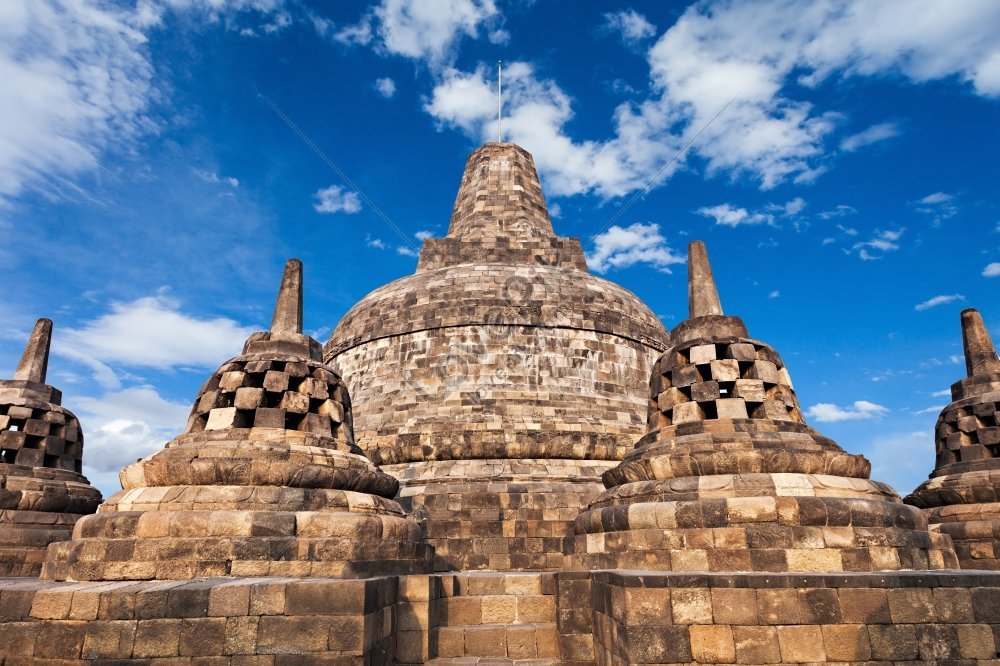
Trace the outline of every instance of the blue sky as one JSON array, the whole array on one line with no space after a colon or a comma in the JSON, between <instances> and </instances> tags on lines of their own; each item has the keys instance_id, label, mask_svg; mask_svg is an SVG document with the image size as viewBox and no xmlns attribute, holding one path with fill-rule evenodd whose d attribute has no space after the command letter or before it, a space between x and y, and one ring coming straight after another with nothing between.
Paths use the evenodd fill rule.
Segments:
<instances>
[{"instance_id":1,"label":"blue sky","mask_svg":"<svg viewBox=\"0 0 1000 666\"><path fill-rule=\"evenodd\" d=\"M874 476L907 493L932 470L934 422L951 383L964 376L958 314L963 307L979 307L993 335L1000 338L1000 208L996 199L1000 142L1000 5L993 0L826 0L694 3L449 0L314 3L294 0L149 0L115 3L92 0L8 0L0 5L0 367L10 376L36 317L56 321L49 379L84 422L86 474L108 495L117 488L116 471L179 433L199 384L224 360L239 353L245 335L267 325L283 262L292 255L305 261L305 327L322 342L350 306L372 289L414 270L421 237L444 235L465 158L481 142L495 137L495 63L505 61L505 136L534 153L558 234L582 237L592 271L634 290L671 328L686 316L684 249L691 239L706 240L726 311L743 317L753 335L776 346L791 371L801 403L816 428L873 461Z\"/></svg>"}]
</instances>

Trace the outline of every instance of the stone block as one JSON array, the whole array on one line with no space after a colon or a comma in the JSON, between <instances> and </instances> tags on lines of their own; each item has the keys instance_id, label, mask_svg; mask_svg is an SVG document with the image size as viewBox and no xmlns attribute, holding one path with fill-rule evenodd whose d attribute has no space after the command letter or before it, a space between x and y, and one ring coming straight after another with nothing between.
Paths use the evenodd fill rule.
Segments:
<instances>
[{"instance_id":1,"label":"stone block","mask_svg":"<svg viewBox=\"0 0 1000 666\"><path fill-rule=\"evenodd\" d=\"M724 398L716 401L717 416L721 419L744 419L748 418L746 403L742 398Z\"/></svg>"},{"instance_id":2,"label":"stone block","mask_svg":"<svg viewBox=\"0 0 1000 666\"><path fill-rule=\"evenodd\" d=\"M265 375L263 382L263 388L267 391L277 393L282 393L288 390L289 382L289 378L286 373L278 371L268 371Z\"/></svg>"},{"instance_id":3,"label":"stone block","mask_svg":"<svg viewBox=\"0 0 1000 666\"><path fill-rule=\"evenodd\" d=\"M692 384L690 388L691 394L691 399L696 402L708 402L718 400L721 395L718 381L704 381Z\"/></svg>"},{"instance_id":4,"label":"stone block","mask_svg":"<svg viewBox=\"0 0 1000 666\"><path fill-rule=\"evenodd\" d=\"M722 588L712 588L711 593L714 623L718 625L754 625L758 623L756 596L754 589Z\"/></svg>"},{"instance_id":5,"label":"stone block","mask_svg":"<svg viewBox=\"0 0 1000 666\"><path fill-rule=\"evenodd\" d=\"M222 374L219 384L219 389L225 392L233 392L242 387L249 385L249 377L244 371L230 371Z\"/></svg>"},{"instance_id":6,"label":"stone block","mask_svg":"<svg viewBox=\"0 0 1000 666\"><path fill-rule=\"evenodd\" d=\"M691 654L694 660L703 663L731 663L736 659L736 653L732 627L723 625L709 625L703 626L697 625L690 627Z\"/></svg>"},{"instance_id":7,"label":"stone block","mask_svg":"<svg viewBox=\"0 0 1000 666\"><path fill-rule=\"evenodd\" d=\"M869 625L868 628L873 660L894 661L914 660L918 658L919 652L914 625L906 625L880 624L878 625Z\"/></svg>"},{"instance_id":8,"label":"stone block","mask_svg":"<svg viewBox=\"0 0 1000 666\"><path fill-rule=\"evenodd\" d=\"M735 663L758 665L780 663L782 658L778 639L777 628L768 626L733 626L733 631L736 656Z\"/></svg>"},{"instance_id":9,"label":"stone block","mask_svg":"<svg viewBox=\"0 0 1000 666\"><path fill-rule=\"evenodd\" d=\"M960 624L956 626L961 659L994 659L998 654L994 633L988 625L978 624Z\"/></svg>"},{"instance_id":10,"label":"stone block","mask_svg":"<svg viewBox=\"0 0 1000 666\"><path fill-rule=\"evenodd\" d=\"M777 632L782 661L787 663L818 662L826 661L822 631L820 626L812 625L801 625L797 626L777 626Z\"/></svg>"},{"instance_id":11,"label":"stone block","mask_svg":"<svg viewBox=\"0 0 1000 666\"><path fill-rule=\"evenodd\" d=\"M226 408L214 408L209 413L207 423L205 427L206 430L221 430L239 427L239 415L238 410L234 407Z\"/></svg>"},{"instance_id":12,"label":"stone block","mask_svg":"<svg viewBox=\"0 0 1000 666\"><path fill-rule=\"evenodd\" d=\"M510 595L502 595L498 596L485 596L481 598L481 615L483 624L509 624L515 621L517 617L517 597Z\"/></svg>"},{"instance_id":13,"label":"stone block","mask_svg":"<svg viewBox=\"0 0 1000 666\"><path fill-rule=\"evenodd\" d=\"M710 366L711 378L716 381L721 382L735 382L740 379L740 374L739 363L734 359L720 359L711 361Z\"/></svg>"},{"instance_id":14,"label":"stone block","mask_svg":"<svg viewBox=\"0 0 1000 666\"><path fill-rule=\"evenodd\" d=\"M704 420L705 416L703 409L697 402L686 402L675 405L671 417L671 421L675 424L698 421Z\"/></svg>"},{"instance_id":15,"label":"stone block","mask_svg":"<svg viewBox=\"0 0 1000 666\"><path fill-rule=\"evenodd\" d=\"M851 662L866 661L871 658L871 651L867 628L860 624L822 625L823 642L827 659L837 662Z\"/></svg>"},{"instance_id":16,"label":"stone block","mask_svg":"<svg viewBox=\"0 0 1000 666\"><path fill-rule=\"evenodd\" d=\"M676 624L711 624L713 620L713 610L711 593L709 589L689 588L677 588L672 590L670 595L673 621Z\"/></svg>"},{"instance_id":17,"label":"stone block","mask_svg":"<svg viewBox=\"0 0 1000 666\"><path fill-rule=\"evenodd\" d=\"M282 396L279 407L287 412L299 414L303 414L308 413L310 400L307 395L294 392L285 392Z\"/></svg>"},{"instance_id":18,"label":"stone block","mask_svg":"<svg viewBox=\"0 0 1000 666\"><path fill-rule=\"evenodd\" d=\"M275 616L261 616L258 628L257 649L258 654L294 654L323 651L327 650L329 641L328 626L329 617L317 617L311 616L297 617Z\"/></svg>"},{"instance_id":19,"label":"stone block","mask_svg":"<svg viewBox=\"0 0 1000 666\"><path fill-rule=\"evenodd\" d=\"M277 428L284 429L286 422L286 413L284 409L276 408L257 408L254 413L253 427L260 428Z\"/></svg>"},{"instance_id":20,"label":"stone block","mask_svg":"<svg viewBox=\"0 0 1000 666\"><path fill-rule=\"evenodd\" d=\"M257 409L262 404L264 393L263 388L242 387L236 390L233 406L238 409L247 410Z\"/></svg>"},{"instance_id":21,"label":"stone block","mask_svg":"<svg viewBox=\"0 0 1000 666\"><path fill-rule=\"evenodd\" d=\"M689 353L690 363L696 365L709 363L717 358L716 351L716 346L713 344L706 344L704 345L696 345L689 348Z\"/></svg>"}]
</instances>

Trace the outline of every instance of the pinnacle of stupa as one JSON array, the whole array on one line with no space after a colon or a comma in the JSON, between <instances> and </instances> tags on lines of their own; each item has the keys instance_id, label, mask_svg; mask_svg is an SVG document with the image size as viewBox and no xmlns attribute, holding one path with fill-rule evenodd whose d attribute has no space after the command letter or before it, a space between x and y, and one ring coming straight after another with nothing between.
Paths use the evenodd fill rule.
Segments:
<instances>
[{"instance_id":1,"label":"pinnacle of stupa","mask_svg":"<svg viewBox=\"0 0 1000 666\"><path fill-rule=\"evenodd\" d=\"M949 538L928 532L925 516L901 502L892 487L869 479L870 465L863 456L846 453L835 442L817 433L805 422L787 369L773 347L750 337L741 319L723 313L704 245L696 241L689 246L689 296L691 316L671 331L672 345L655 363L650 383L648 432L618 466L603 475L606 488L576 520L576 560L586 568L642 568L684 571L842 572L955 567L955 556Z\"/></svg>"},{"instance_id":2,"label":"pinnacle of stupa","mask_svg":"<svg viewBox=\"0 0 1000 666\"><path fill-rule=\"evenodd\" d=\"M302 333L302 264L293 258L286 265L270 330L250 335L241 354L222 365L199 391L185 431L161 450L126 468L120 474L123 490L108 499L95 515L77 525L73 539L51 550L42 575L46 579L109 580L182 579L214 575L359 577L427 571L434 550L423 542L420 526L406 517L393 498L399 489L397 480L379 471L354 443L349 392L340 377L320 360L320 344Z\"/></svg>"},{"instance_id":3,"label":"pinnacle of stupa","mask_svg":"<svg viewBox=\"0 0 1000 666\"><path fill-rule=\"evenodd\" d=\"M77 417L61 405L62 393L46 383L53 322L48 319L38 319L12 379L0 381L0 575L35 576L39 574L48 544L70 538L73 526L81 516L95 512L102 496L82 474L83 434Z\"/></svg>"},{"instance_id":4,"label":"pinnacle of stupa","mask_svg":"<svg viewBox=\"0 0 1000 666\"><path fill-rule=\"evenodd\" d=\"M962 568L1000 570L1000 363L992 340L979 312L970 308L960 314L967 376L951 385L952 402L942 410L935 428L936 465L929 478L903 500L924 509L933 528L952 537Z\"/></svg>"}]
</instances>

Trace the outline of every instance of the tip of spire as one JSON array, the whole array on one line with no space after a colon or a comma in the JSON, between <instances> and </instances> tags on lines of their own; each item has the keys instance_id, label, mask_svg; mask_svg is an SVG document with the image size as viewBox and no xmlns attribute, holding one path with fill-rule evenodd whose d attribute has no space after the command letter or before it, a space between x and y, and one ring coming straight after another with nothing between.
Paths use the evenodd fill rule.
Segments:
<instances>
[{"instance_id":1,"label":"tip of spire","mask_svg":"<svg viewBox=\"0 0 1000 666\"><path fill-rule=\"evenodd\" d=\"M688 251L689 311L689 318L693 318L712 315L722 315L723 313L706 248L702 241L694 241L689 244Z\"/></svg>"},{"instance_id":2,"label":"tip of spire","mask_svg":"<svg viewBox=\"0 0 1000 666\"><path fill-rule=\"evenodd\" d=\"M51 342L52 321L46 318L42 318L37 321L12 379L19 381L29 381L44 384L46 379L48 361Z\"/></svg>"},{"instance_id":3,"label":"tip of spire","mask_svg":"<svg viewBox=\"0 0 1000 666\"><path fill-rule=\"evenodd\" d=\"M1000 373L1000 363L993 343L979 312L973 308L969 308L962 311L960 315L963 335L963 344L968 376Z\"/></svg>"},{"instance_id":4,"label":"tip of spire","mask_svg":"<svg viewBox=\"0 0 1000 666\"><path fill-rule=\"evenodd\" d=\"M293 258L286 262L270 328L271 333L290 333L301 334L303 317L302 278L303 271L301 261Z\"/></svg>"}]
</instances>

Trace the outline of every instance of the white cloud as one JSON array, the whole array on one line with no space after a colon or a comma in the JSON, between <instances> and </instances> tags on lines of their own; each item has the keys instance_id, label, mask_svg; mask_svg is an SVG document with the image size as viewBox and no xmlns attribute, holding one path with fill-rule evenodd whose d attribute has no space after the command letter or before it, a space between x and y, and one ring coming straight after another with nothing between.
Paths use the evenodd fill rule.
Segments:
<instances>
[{"instance_id":1,"label":"white cloud","mask_svg":"<svg viewBox=\"0 0 1000 666\"><path fill-rule=\"evenodd\" d=\"M361 210L361 200L356 192L346 190L337 185L332 185L326 188L319 190L313 195L317 202L314 207L317 212L328 214L342 212L353 215Z\"/></svg>"},{"instance_id":2,"label":"white cloud","mask_svg":"<svg viewBox=\"0 0 1000 666\"><path fill-rule=\"evenodd\" d=\"M611 32L619 33L624 43L634 43L651 37L656 34L656 27L644 17L633 9L629 9L605 14L605 29Z\"/></svg>"},{"instance_id":3,"label":"white cloud","mask_svg":"<svg viewBox=\"0 0 1000 666\"><path fill-rule=\"evenodd\" d=\"M849 215L856 214L857 210L850 206L843 204L838 204L834 209L826 211L822 211L816 215L824 220L832 219Z\"/></svg>"},{"instance_id":4,"label":"white cloud","mask_svg":"<svg viewBox=\"0 0 1000 666\"><path fill-rule=\"evenodd\" d=\"M616 137L606 142L576 141L567 134L565 126L573 116L571 99L554 81L538 78L532 65L522 62L511 62L504 65L504 139L515 142L531 151L549 194L555 196L594 192L606 198L622 195L645 186L660 167L676 154L681 145L679 138L666 134L666 120L653 115L648 117L629 104L619 106L615 114ZM456 128L478 141L495 140L497 99L495 69L481 66L471 73L450 69L445 71L423 108L442 125ZM668 178L679 165L680 160L665 170L663 176Z\"/></svg>"},{"instance_id":5,"label":"white cloud","mask_svg":"<svg viewBox=\"0 0 1000 666\"><path fill-rule=\"evenodd\" d=\"M463 37L476 38L481 25L498 17L498 11L493 0L383 0L373 11L377 21L377 29L381 47L389 53L428 62L432 67L438 67L452 59L458 42Z\"/></svg>"},{"instance_id":6,"label":"white cloud","mask_svg":"<svg viewBox=\"0 0 1000 666\"><path fill-rule=\"evenodd\" d=\"M780 297L780 291L778 290L774 290L769 293L768 299L775 299Z\"/></svg>"},{"instance_id":7,"label":"white cloud","mask_svg":"<svg viewBox=\"0 0 1000 666\"><path fill-rule=\"evenodd\" d=\"M931 397L950 397L952 394L950 389L945 389L937 391L931 393Z\"/></svg>"},{"instance_id":8,"label":"white cloud","mask_svg":"<svg viewBox=\"0 0 1000 666\"><path fill-rule=\"evenodd\" d=\"M851 406L843 408L831 403L818 403L807 410L806 416L819 422L835 422L868 419L879 417L889 412L889 408L864 400L857 400Z\"/></svg>"},{"instance_id":9,"label":"white cloud","mask_svg":"<svg viewBox=\"0 0 1000 666\"><path fill-rule=\"evenodd\" d=\"M876 231L874 236L868 241L864 241L856 243L848 250L844 250L847 254L856 253L861 260L865 261L876 260L882 258L884 254L899 249L898 242L906 228L901 228L896 230Z\"/></svg>"},{"instance_id":10,"label":"white cloud","mask_svg":"<svg viewBox=\"0 0 1000 666\"><path fill-rule=\"evenodd\" d=\"M931 217L933 226L939 226L943 221L955 216L959 210L954 200L954 196L943 192L935 192L920 199L916 206L917 211Z\"/></svg>"},{"instance_id":11,"label":"white cloud","mask_svg":"<svg viewBox=\"0 0 1000 666\"><path fill-rule=\"evenodd\" d=\"M964 301L965 299L964 295L958 294L951 294L947 295L939 295L931 298L918 304L913 308L917 311L924 311L940 305L951 303L957 301Z\"/></svg>"},{"instance_id":12,"label":"white cloud","mask_svg":"<svg viewBox=\"0 0 1000 666\"><path fill-rule=\"evenodd\" d=\"M414 235L417 239L422 241L435 236L432 232L424 230L420 230L422 231L417 231Z\"/></svg>"},{"instance_id":13,"label":"white cloud","mask_svg":"<svg viewBox=\"0 0 1000 666\"><path fill-rule=\"evenodd\" d=\"M709 207L700 208L696 212L705 217L714 218L716 224L726 226L734 227L742 225L754 225L773 222L773 217L762 213L749 213L745 208L733 206L727 203Z\"/></svg>"},{"instance_id":14,"label":"white cloud","mask_svg":"<svg viewBox=\"0 0 1000 666\"><path fill-rule=\"evenodd\" d=\"M987 277L995 277L1000 276L1000 262L992 262L985 267L982 272L982 276Z\"/></svg>"},{"instance_id":15,"label":"white cloud","mask_svg":"<svg viewBox=\"0 0 1000 666\"><path fill-rule=\"evenodd\" d=\"M404 256L411 257L419 257L419 251L412 248L408 246L397 246L396 250L397 254Z\"/></svg>"},{"instance_id":16,"label":"white cloud","mask_svg":"<svg viewBox=\"0 0 1000 666\"><path fill-rule=\"evenodd\" d=\"M766 190L786 181L805 182L815 179L829 166L829 146L844 116L794 97L797 88L816 86L830 78L893 75L916 83L949 77L967 81L980 95L1000 96L1000 55L995 36L1000 30L1000 4L985 0L957 0L948 4L933 0L818 0L798 2L792 12L787 0L735 1L724 3L695 3L662 35L648 53L653 88L647 99L620 105L613 113L613 137L599 142L571 138L565 128L573 116L572 99L553 82L539 79L525 62L507 108L512 117L507 136L538 156L554 156L539 166L550 190L558 194L594 192L608 198L639 189L690 139L702 132L690 151L704 159L708 175L723 173L750 178ZM497 100L482 66L474 72L444 71L425 109L444 125L456 127L478 141L490 137ZM885 126L847 142L851 147L888 133ZM663 176L667 179L680 164L674 163Z\"/></svg>"},{"instance_id":17,"label":"white cloud","mask_svg":"<svg viewBox=\"0 0 1000 666\"><path fill-rule=\"evenodd\" d=\"M666 243L658 224L652 223L647 224L635 223L625 228L615 225L593 238L594 251L586 256L588 267L599 273L604 273L613 268L624 268L639 264L647 264L658 270L669 273L669 265L684 263L684 258L673 251Z\"/></svg>"},{"instance_id":18,"label":"white cloud","mask_svg":"<svg viewBox=\"0 0 1000 666\"><path fill-rule=\"evenodd\" d=\"M394 80L388 77L384 77L376 80L375 84L375 88L382 97L386 99L389 99L393 97L396 91L396 86Z\"/></svg>"},{"instance_id":19,"label":"white cloud","mask_svg":"<svg viewBox=\"0 0 1000 666\"><path fill-rule=\"evenodd\" d=\"M225 184L235 189L239 187L239 180L233 177L221 177L218 173L200 169L193 169L193 173L200 179L206 182L214 184Z\"/></svg>"},{"instance_id":20,"label":"white cloud","mask_svg":"<svg viewBox=\"0 0 1000 666\"><path fill-rule=\"evenodd\" d=\"M78 397L73 400L73 406L84 427L85 440L84 453L84 472L106 497L120 487L117 481L117 472L123 467L160 449L168 441L182 432L192 404L176 402L164 398L151 386L138 386L116 391L107 392L99 398Z\"/></svg>"},{"instance_id":21,"label":"white cloud","mask_svg":"<svg viewBox=\"0 0 1000 666\"><path fill-rule=\"evenodd\" d=\"M387 244L379 238L373 238L370 234L366 234L365 240L366 246L371 247L378 249L383 250L387 249Z\"/></svg>"},{"instance_id":22,"label":"white cloud","mask_svg":"<svg viewBox=\"0 0 1000 666\"><path fill-rule=\"evenodd\" d=\"M548 206L548 211L551 219L559 219L562 215L562 210L558 203L553 203Z\"/></svg>"},{"instance_id":23,"label":"white cloud","mask_svg":"<svg viewBox=\"0 0 1000 666\"><path fill-rule=\"evenodd\" d=\"M61 178L72 177L97 167L101 153L110 146L123 145L154 126L145 115L151 88L152 69L144 50L145 35L130 26L130 15L103 4L49 0L6 0L0 4L0 126L0 201L20 194L26 187L53 188Z\"/></svg>"},{"instance_id":24,"label":"white cloud","mask_svg":"<svg viewBox=\"0 0 1000 666\"><path fill-rule=\"evenodd\" d=\"M845 138L841 141L840 146L841 150L848 152L852 152L864 147L899 135L900 131L895 123L881 123L868 128L858 133Z\"/></svg>"},{"instance_id":25,"label":"white cloud","mask_svg":"<svg viewBox=\"0 0 1000 666\"><path fill-rule=\"evenodd\" d=\"M180 311L180 303L161 292L154 296L140 298L126 303L111 303L111 312L84 323L81 327L62 329L59 336L53 339L53 353L87 365L93 371L98 382L107 387L118 389L120 382L112 366L142 367L163 370L181 367L213 367L241 352L243 340L254 330L227 318L219 317L208 319L197 318Z\"/></svg>"}]
</instances>

